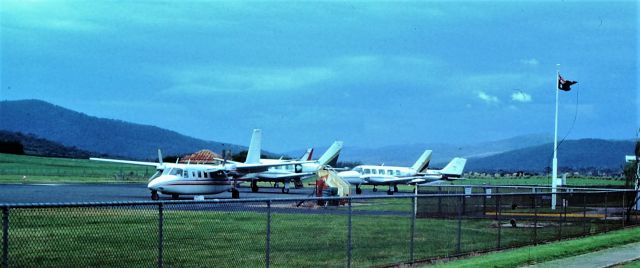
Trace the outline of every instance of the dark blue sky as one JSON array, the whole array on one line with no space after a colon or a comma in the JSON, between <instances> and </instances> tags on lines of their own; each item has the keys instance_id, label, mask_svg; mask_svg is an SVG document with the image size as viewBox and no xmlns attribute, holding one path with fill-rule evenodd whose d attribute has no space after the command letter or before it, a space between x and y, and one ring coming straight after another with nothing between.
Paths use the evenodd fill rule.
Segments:
<instances>
[{"instance_id":1,"label":"dark blue sky","mask_svg":"<svg viewBox=\"0 0 640 268\"><path fill-rule=\"evenodd\" d=\"M280 151L316 146L327 146L335 139L343 139L348 146L372 147L409 143L471 143L531 133L553 133L554 92L556 63L565 78L580 81L571 92L560 92L560 136L568 132L577 110L577 118L568 138L588 137L624 139L633 138L640 123L638 117L638 5L636 1L478 1L474 2L404 1L311 2L181 1L5 1L0 2L2 59L0 98L7 100L37 98L92 115L158 126L203 139L246 144L252 128L263 128L264 148Z\"/></svg>"}]
</instances>

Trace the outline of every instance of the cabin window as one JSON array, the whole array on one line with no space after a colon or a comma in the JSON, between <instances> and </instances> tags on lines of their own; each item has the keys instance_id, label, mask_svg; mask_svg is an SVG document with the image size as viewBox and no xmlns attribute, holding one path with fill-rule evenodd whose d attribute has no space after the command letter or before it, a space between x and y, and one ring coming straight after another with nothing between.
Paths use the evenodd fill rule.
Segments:
<instances>
[{"instance_id":1,"label":"cabin window","mask_svg":"<svg viewBox=\"0 0 640 268\"><path fill-rule=\"evenodd\" d=\"M206 172L204 172L204 178L208 178L208 173Z\"/></svg>"},{"instance_id":2,"label":"cabin window","mask_svg":"<svg viewBox=\"0 0 640 268\"><path fill-rule=\"evenodd\" d=\"M384 175L385 173L386 172L382 169L379 169L378 172L378 174Z\"/></svg>"},{"instance_id":3,"label":"cabin window","mask_svg":"<svg viewBox=\"0 0 640 268\"><path fill-rule=\"evenodd\" d=\"M196 175L195 171L192 171L191 175L192 173L192 177L194 177L195 179Z\"/></svg>"},{"instance_id":4,"label":"cabin window","mask_svg":"<svg viewBox=\"0 0 640 268\"><path fill-rule=\"evenodd\" d=\"M203 177L202 173L204 173L202 171L198 171L198 177L201 178Z\"/></svg>"},{"instance_id":5,"label":"cabin window","mask_svg":"<svg viewBox=\"0 0 640 268\"><path fill-rule=\"evenodd\" d=\"M371 174L371 170L369 169L364 169L364 173L362 174Z\"/></svg>"},{"instance_id":6,"label":"cabin window","mask_svg":"<svg viewBox=\"0 0 640 268\"><path fill-rule=\"evenodd\" d=\"M396 176L400 176L401 174L400 175L400 170L395 170L395 174Z\"/></svg>"},{"instance_id":7,"label":"cabin window","mask_svg":"<svg viewBox=\"0 0 640 268\"><path fill-rule=\"evenodd\" d=\"M171 169L169 173L171 175L180 175L182 172L182 170L180 169Z\"/></svg>"},{"instance_id":8,"label":"cabin window","mask_svg":"<svg viewBox=\"0 0 640 268\"><path fill-rule=\"evenodd\" d=\"M371 169L371 174L377 174L377 170L375 169Z\"/></svg>"},{"instance_id":9,"label":"cabin window","mask_svg":"<svg viewBox=\"0 0 640 268\"><path fill-rule=\"evenodd\" d=\"M393 175L393 173L394 175L393 170L387 170L387 175Z\"/></svg>"}]
</instances>

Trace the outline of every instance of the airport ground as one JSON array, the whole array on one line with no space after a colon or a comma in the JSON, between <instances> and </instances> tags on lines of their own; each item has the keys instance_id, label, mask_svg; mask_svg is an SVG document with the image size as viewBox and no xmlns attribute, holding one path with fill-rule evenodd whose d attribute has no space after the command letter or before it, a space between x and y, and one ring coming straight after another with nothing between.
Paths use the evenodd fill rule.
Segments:
<instances>
[{"instance_id":1,"label":"airport ground","mask_svg":"<svg viewBox=\"0 0 640 268\"><path fill-rule=\"evenodd\" d=\"M94 183L72 184L41 183L39 184L0 184L0 203L29 203L33 202L37 203L74 202L105 202L138 201L150 201L150 192L145 184L141 183ZM291 189L289 194L282 194L280 188L271 187L267 184L260 188L259 192L253 193L247 184L239 188L241 199L270 198L270 199L287 198L305 198L311 196L314 190L313 186L299 189ZM220 194L210 195L206 195L204 199L231 199L231 192L225 192ZM367 188L363 194L365 195L386 196L386 190L374 192ZM413 193L409 190L397 192L395 195L410 195ZM192 200L194 196L190 195L180 196L180 200ZM161 200L171 200L171 195L160 195Z\"/></svg>"},{"instance_id":2,"label":"airport ground","mask_svg":"<svg viewBox=\"0 0 640 268\"><path fill-rule=\"evenodd\" d=\"M35 202L82 202L149 201L149 192L146 186L146 177L153 173L153 169L79 160L24 157L15 158L0 154L0 203ZM75 241L83 240L86 234L100 239L101 243L86 242L97 250L122 247L125 259L130 259L132 263L153 263L154 235L144 232L157 217L152 211L146 212L130 209L110 211L102 210L76 210L68 209L59 214L44 211L38 227L43 237L40 245L24 244L17 258L25 263L38 260L27 254L38 251L40 246L50 244L56 251L44 257L53 264L83 256L84 249L75 247ZM202 266L200 254L212 254L202 248L226 248L218 257L222 263L237 263L241 266L250 266L263 256L265 212L261 210L244 211L240 208L210 212L202 211L187 211L176 208L167 212L167 265L180 266ZM295 208L290 208L274 217L273 264L283 266L339 266L344 263L345 207L328 209L321 213L316 210L309 213L290 213ZM361 203L353 207L358 213L354 220L354 265L367 266L405 262L408 257L407 236L410 225L408 216L411 210L411 199L405 198ZM455 231L455 222L445 219L422 219L416 222L416 258L426 258L451 254L454 247L452 235ZM467 250L490 248L494 243L495 232L489 220L463 220L463 239ZM313 186L293 190L286 195L264 183L259 193L252 193L248 187L241 187L241 198L305 198L313 192ZM473 178L456 183L467 184L512 184L515 179L520 185L547 184L548 178L513 179ZM12 224L17 222L15 241L30 241L33 227L28 222L33 215L12 215ZM528 239L529 234L504 229L504 245ZM94 263L81 263L85 265L119 266L121 259L108 262L112 256L104 256L97 252ZM621 181L590 179L585 178L580 185L616 185ZM205 197L208 199L231 199L230 192ZM372 192L370 187L365 187L365 195L387 196L385 191ZM61 232L70 235L69 239L47 240L46 236L58 236ZM403 186L397 196L410 195L413 187ZM540 229L540 236L554 237L556 231ZM626 241L624 237L610 237L607 241L611 244L618 239ZM220 239L216 234L224 233L229 239ZM306 249L303 255L297 251L301 248ZM170 196L162 196L166 201ZM575 228L578 233L583 228Z\"/></svg>"},{"instance_id":3,"label":"airport ground","mask_svg":"<svg viewBox=\"0 0 640 268\"><path fill-rule=\"evenodd\" d=\"M533 265L532 267L610 267L616 265L615 267L638 267L640 263L640 228L636 227L613 231L584 238L575 239L534 246L529 246L484 254L441 263L431 267L455 268L470 267L519 267Z\"/></svg>"}]
</instances>

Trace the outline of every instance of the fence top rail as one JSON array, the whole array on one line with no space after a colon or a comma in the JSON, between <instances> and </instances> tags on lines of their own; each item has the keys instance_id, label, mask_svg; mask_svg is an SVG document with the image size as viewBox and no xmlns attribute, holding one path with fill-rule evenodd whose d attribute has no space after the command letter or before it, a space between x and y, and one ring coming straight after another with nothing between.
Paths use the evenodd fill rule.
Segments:
<instances>
[{"instance_id":1,"label":"fence top rail","mask_svg":"<svg viewBox=\"0 0 640 268\"><path fill-rule=\"evenodd\" d=\"M456 187L461 188L459 187L468 188L468 187L475 188L495 188L518 189L552 189L552 186L521 185L476 185L471 184L467 185L420 185L420 187L431 188L443 187L443 188L447 187L451 187L455 188ZM613 188L599 188L577 187L560 187L560 186L555 189L562 190L574 190L597 191L622 191L631 190L633 189Z\"/></svg>"},{"instance_id":2,"label":"fence top rail","mask_svg":"<svg viewBox=\"0 0 640 268\"><path fill-rule=\"evenodd\" d=\"M258 203L290 202L311 201L348 200L396 199L427 198L433 198L478 197L518 196L548 196L554 194L549 192L539 193L528 192L530 193L494 193L490 194L482 193L477 193L467 194L463 193L443 194L412 194L389 196L360 196L338 197L314 197L292 198L258 198L236 199L219 199L197 200L171 200L149 201L124 201L102 202L85 202L37 203L0 203L0 208L50 208L73 207L107 207L130 206L149 206L172 205L195 205L199 204L203 205L218 204ZM640 192L635 190L620 190L607 192L599 191L565 192L557 192L558 195L583 194L594 195L608 193L633 192L633 193Z\"/></svg>"}]
</instances>

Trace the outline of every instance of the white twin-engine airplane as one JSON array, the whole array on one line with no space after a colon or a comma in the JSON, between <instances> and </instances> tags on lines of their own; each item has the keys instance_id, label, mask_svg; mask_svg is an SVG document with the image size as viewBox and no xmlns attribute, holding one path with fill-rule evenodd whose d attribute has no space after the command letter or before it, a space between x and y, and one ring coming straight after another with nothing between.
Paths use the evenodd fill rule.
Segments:
<instances>
[{"instance_id":1,"label":"white twin-engine airplane","mask_svg":"<svg viewBox=\"0 0 640 268\"><path fill-rule=\"evenodd\" d=\"M414 166L408 167L364 165L356 166L351 170L337 173L340 177L356 187L356 194L362 194L361 185L374 185L373 192L377 191L376 186L383 185L388 185L389 187L387 194L391 195L398 191L397 184L417 184L442 180L453 180L461 177L467 160L463 158L455 158L450 162L441 170L429 170L428 167L431 157L432 150L426 150L414 164Z\"/></svg>"},{"instance_id":2,"label":"white twin-engine airplane","mask_svg":"<svg viewBox=\"0 0 640 268\"><path fill-rule=\"evenodd\" d=\"M231 190L232 194L232 198L239 198L239 192L236 187L238 183L237 178L247 174L265 171L272 167L284 165L302 165L308 161L292 161L285 163L263 164L233 163L225 163L217 165L209 164L192 164L170 163L163 163L161 155L159 150L159 163L148 162L95 158L90 158L90 160L139 165L156 166L157 172L149 180L148 187L151 191L151 199L156 200L160 199L158 193L167 194L171 194L173 199L177 199L181 195L195 195L216 194Z\"/></svg>"},{"instance_id":3,"label":"white twin-engine airplane","mask_svg":"<svg viewBox=\"0 0 640 268\"><path fill-rule=\"evenodd\" d=\"M328 164L336 161L343 142L337 142L317 161L305 161L311 157L312 150L308 150L301 160L260 160L260 143L261 137L260 130L254 130L250 147L245 162L238 162L221 159L222 164L201 164L163 163L160 150L158 150L159 162L150 162L95 158L89 160L149 166L155 166L157 171L149 180L148 187L151 192L151 200L159 200L158 193L171 194L173 199L177 199L181 195L195 195L216 194L228 191L232 191L232 198L239 198L238 184L244 181L252 181L252 186L259 181L265 181L284 182L283 192L289 192L289 182L299 180L304 177L312 176L322 164Z\"/></svg>"},{"instance_id":4,"label":"white twin-engine airplane","mask_svg":"<svg viewBox=\"0 0 640 268\"><path fill-rule=\"evenodd\" d=\"M262 134L260 129L254 129L246 159L244 163L249 164L262 164L279 165L268 168L267 170L253 173L248 173L238 178L239 181L250 181L252 192L259 192L258 182L266 182L283 183L282 192L288 194L291 181L298 187L302 187L302 180L315 176L319 168L323 166L335 166L343 145L343 141L335 141L319 159L315 161L310 161L313 149L309 149L298 162L307 161L298 165L296 161L277 159L260 159Z\"/></svg>"}]
</instances>

